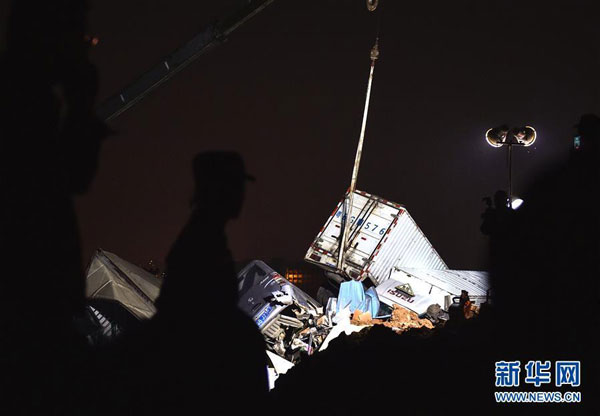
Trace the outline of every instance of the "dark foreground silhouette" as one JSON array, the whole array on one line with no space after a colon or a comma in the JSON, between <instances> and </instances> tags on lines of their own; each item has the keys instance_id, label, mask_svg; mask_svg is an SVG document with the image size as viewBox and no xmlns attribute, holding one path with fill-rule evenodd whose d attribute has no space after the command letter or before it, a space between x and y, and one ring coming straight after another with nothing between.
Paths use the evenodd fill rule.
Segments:
<instances>
[{"instance_id":1,"label":"dark foreground silhouette","mask_svg":"<svg viewBox=\"0 0 600 416\"><path fill-rule=\"evenodd\" d=\"M85 41L86 2L73 0L41 1L13 1L7 32L7 49L0 62L0 175L0 262L2 266L2 288L0 298L0 414L68 414L80 406L78 384L71 382L80 376L78 363L86 354L84 341L74 329L73 320L83 309L85 298L78 228L72 200L72 196L86 191L94 176L100 144L107 133L105 126L94 117L92 108L97 88L96 70L87 58L88 46Z\"/></svg>"},{"instance_id":2,"label":"dark foreground silhouette","mask_svg":"<svg viewBox=\"0 0 600 416\"><path fill-rule=\"evenodd\" d=\"M228 221L238 217L243 204L246 176L240 155L232 152L211 152L197 155L193 162L195 187L190 218L172 247L168 256L165 281L156 304L158 311L155 317L139 331L126 336L117 347L115 372L109 380L113 387L113 403L106 410L113 413L170 415L190 411L199 413L211 409L210 414L228 414L241 407L254 411L264 405L268 389L266 367L265 343L254 322L237 308L237 287L233 260L227 245L225 226Z\"/></svg>"},{"instance_id":3,"label":"dark foreground silhouette","mask_svg":"<svg viewBox=\"0 0 600 416\"><path fill-rule=\"evenodd\" d=\"M581 142L568 164L550 169L525 196L523 208L500 219L487 212L492 257L495 307L483 310L478 320L451 321L435 334L420 329L400 336L378 326L363 334L338 340L325 351L305 360L279 380L275 391L267 396L264 341L251 320L236 310L235 273L224 230L227 221L237 217L243 201L246 176L239 155L221 152L200 154L194 161L195 190L190 218L167 258L167 275L155 318L110 348L90 351L74 329L73 320L85 303L78 231L71 196L86 191L94 176L101 141L108 131L93 115L92 107L96 91L96 72L87 57L85 38L85 2L76 0L14 2L8 30L8 49L0 64L0 193L0 253L3 269L0 297L0 413L4 415L135 414L228 414L241 407L245 413L312 414L381 414L386 413L441 414L598 414L598 277L598 148L600 126L597 116L585 115L577 127ZM494 362L502 360L579 360L582 364L582 405L556 404L519 406L494 404ZM543 390L564 390L551 386ZM521 391L534 389L523 385Z\"/></svg>"}]
</instances>

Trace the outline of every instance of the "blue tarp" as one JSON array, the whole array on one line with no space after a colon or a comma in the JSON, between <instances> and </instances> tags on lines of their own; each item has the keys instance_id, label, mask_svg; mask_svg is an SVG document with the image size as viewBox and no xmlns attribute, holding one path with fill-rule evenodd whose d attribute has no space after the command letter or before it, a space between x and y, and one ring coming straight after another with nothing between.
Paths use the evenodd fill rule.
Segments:
<instances>
[{"instance_id":1,"label":"blue tarp","mask_svg":"<svg viewBox=\"0 0 600 416\"><path fill-rule=\"evenodd\" d=\"M372 317L376 317L379 311L380 303L378 296L374 288L370 288L365 292L364 288L362 283L357 281L350 281L341 283L337 304L337 312L346 307L349 307L351 313L358 309L362 312L370 312Z\"/></svg>"},{"instance_id":2,"label":"blue tarp","mask_svg":"<svg viewBox=\"0 0 600 416\"><path fill-rule=\"evenodd\" d=\"M362 305L365 300L365 294L363 284L357 281L349 281L341 283L339 292L338 297L337 308L337 312L344 308L349 307L351 314Z\"/></svg>"},{"instance_id":3,"label":"blue tarp","mask_svg":"<svg viewBox=\"0 0 600 416\"><path fill-rule=\"evenodd\" d=\"M377 317L379 312L380 306L380 302L378 296L374 287L370 287L366 292L366 299L370 300L370 304L368 309L371 313L371 315L373 318Z\"/></svg>"}]
</instances>

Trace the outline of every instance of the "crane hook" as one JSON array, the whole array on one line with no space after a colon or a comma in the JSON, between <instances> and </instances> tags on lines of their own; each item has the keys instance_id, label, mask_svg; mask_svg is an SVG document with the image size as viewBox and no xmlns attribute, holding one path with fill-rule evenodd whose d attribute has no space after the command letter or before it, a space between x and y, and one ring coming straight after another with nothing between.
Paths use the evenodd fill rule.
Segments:
<instances>
[{"instance_id":1,"label":"crane hook","mask_svg":"<svg viewBox=\"0 0 600 416\"><path fill-rule=\"evenodd\" d=\"M373 11L377 8L379 0L366 0L367 8L369 11Z\"/></svg>"}]
</instances>

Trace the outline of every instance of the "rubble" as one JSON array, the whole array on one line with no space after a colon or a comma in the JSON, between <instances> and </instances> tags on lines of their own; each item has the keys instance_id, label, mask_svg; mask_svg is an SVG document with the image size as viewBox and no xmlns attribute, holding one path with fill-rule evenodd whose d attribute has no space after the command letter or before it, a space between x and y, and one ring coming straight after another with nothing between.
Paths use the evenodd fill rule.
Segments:
<instances>
[{"instance_id":1,"label":"rubble","mask_svg":"<svg viewBox=\"0 0 600 416\"><path fill-rule=\"evenodd\" d=\"M430 320L434 324L444 323L448 321L449 317L448 313L443 310L439 304L431 304L427 309L425 313L425 317Z\"/></svg>"},{"instance_id":2,"label":"rubble","mask_svg":"<svg viewBox=\"0 0 600 416\"><path fill-rule=\"evenodd\" d=\"M254 320L265 339L267 350L294 364L298 362L303 355L310 355L321 346L331 328L331 324L324 314L322 306L308 295L262 261L256 260L250 263L239 272L238 277L239 300L238 307Z\"/></svg>"},{"instance_id":3,"label":"rubble","mask_svg":"<svg viewBox=\"0 0 600 416\"><path fill-rule=\"evenodd\" d=\"M408 329L426 327L424 328L433 329L434 325L430 319L422 319L415 313L396 304L393 309L391 317L387 320L377 319L373 319L370 312L362 312L359 310L355 310L350 321L353 325L366 325L370 326L375 325L382 325L397 332L402 332Z\"/></svg>"},{"instance_id":4,"label":"rubble","mask_svg":"<svg viewBox=\"0 0 600 416\"><path fill-rule=\"evenodd\" d=\"M356 281L341 282L338 297L329 297L325 309L309 296L263 262L256 260L247 265L238 275L239 307L252 318L265 338L268 355L272 358L274 354L290 366L297 364L303 357L312 355L316 351L324 351L331 342L343 333L349 335L374 325L382 325L398 333L414 328L435 328L430 319L421 319L416 313L395 304L388 315L380 313L388 307L381 304L377 292L373 286L365 291L363 283ZM270 385L272 389L280 372L275 368L276 364L272 359L269 368Z\"/></svg>"},{"instance_id":5,"label":"rubble","mask_svg":"<svg viewBox=\"0 0 600 416\"><path fill-rule=\"evenodd\" d=\"M477 316L479 309L464 290L450 301L442 307L437 303L431 303L421 315L386 298L380 300L378 287L372 286L365 290L364 283L353 280L340 282L338 297L329 297L325 308L262 261L254 260L247 265L238 273L239 308L253 319L259 330L264 336L269 364L268 369L270 388L274 387L276 379L303 359L326 349L330 343L342 334L350 335L374 326L385 327L399 334L412 329L425 328L431 330L451 319L469 319ZM96 344L112 337L123 329L131 328L142 320L151 318L156 311L154 302L158 295L162 280L110 253L98 250L88 268L87 290L92 328L89 338ZM417 296L413 290L419 287L414 280L400 280L394 275L382 285L402 294L404 302L414 307Z\"/></svg>"},{"instance_id":6,"label":"rubble","mask_svg":"<svg viewBox=\"0 0 600 416\"><path fill-rule=\"evenodd\" d=\"M351 323L355 325L375 325L382 324L384 321L380 319L372 319L371 312L367 311L368 312L363 312L357 309L354 312L352 316Z\"/></svg>"},{"instance_id":7,"label":"rubble","mask_svg":"<svg viewBox=\"0 0 600 416\"><path fill-rule=\"evenodd\" d=\"M318 351L324 351L329 345L329 343L335 339L343 333L346 335L349 335L356 332L359 332L368 327L370 325L356 325L352 323L350 318L351 314L349 309L350 308L346 307L336 314L334 319L335 325L331 329L329 333Z\"/></svg>"},{"instance_id":8,"label":"rubble","mask_svg":"<svg viewBox=\"0 0 600 416\"><path fill-rule=\"evenodd\" d=\"M434 327L433 323L428 319L422 319L414 312L397 305L394 305L391 318L387 321L383 323L383 325L394 330L394 331L401 332L408 329L426 327L424 328L433 329Z\"/></svg>"}]
</instances>

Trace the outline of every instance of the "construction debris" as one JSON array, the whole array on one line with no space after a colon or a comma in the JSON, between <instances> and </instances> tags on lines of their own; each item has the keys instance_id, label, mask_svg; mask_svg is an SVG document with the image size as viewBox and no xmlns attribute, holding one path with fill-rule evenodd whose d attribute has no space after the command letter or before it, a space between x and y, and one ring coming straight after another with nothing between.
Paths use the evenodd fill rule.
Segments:
<instances>
[{"instance_id":1,"label":"construction debris","mask_svg":"<svg viewBox=\"0 0 600 416\"><path fill-rule=\"evenodd\" d=\"M417 314L400 306L395 305L393 309L391 317L387 320L377 319L372 319L370 312L362 312L358 310L355 311L352 316L351 323L355 325L382 325L391 329L399 333L409 329L424 327L430 329L434 328L432 321L428 319L420 319Z\"/></svg>"},{"instance_id":2,"label":"construction debris","mask_svg":"<svg viewBox=\"0 0 600 416\"><path fill-rule=\"evenodd\" d=\"M331 329L328 335L321 346L320 351L324 351L328 347L330 342L337 338L341 334L349 335L355 332L358 332L368 327L368 325L356 325L351 322L350 318L351 314L349 308L345 308L336 314L334 321L335 325Z\"/></svg>"},{"instance_id":3,"label":"construction debris","mask_svg":"<svg viewBox=\"0 0 600 416\"><path fill-rule=\"evenodd\" d=\"M338 296L327 298L326 308L262 261L256 260L246 265L238 274L239 308L253 319L264 338L269 362L268 369L270 388L274 387L276 379L303 359L323 350L342 333L349 335L375 325L384 326L398 333L421 328L433 329L444 324L450 319L464 320L477 316L479 309L466 290L461 290L461 295L450 298L448 290L424 272L397 270L378 287L372 286L365 290L365 283L355 280L341 281ZM158 295L162 280L110 253L98 250L88 268L88 290L91 330L87 331L92 344L99 344L139 321L151 318L156 311L154 302ZM467 282L481 293L476 278ZM456 271L445 270L435 272L444 276ZM438 304L435 300L444 302L444 308ZM423 310L420 316L416 310Z\"/></svg>"},{"instance_id":4,"label":"construction debris","mask_svg":"<svg viewBox=\"0 0 600 416\"><path fill-rule=\"evenodd\" d=\"M254 320L259 329L265 338L267 349L294 364L298 362L302 355L310 355L319 348L330 330L330 326L324 314L322 306L308 295L263 262L255 259L239 272L238 277L239 300L238 307Z\"/></svg>"},{"instance_id":5,"label":"construction debris","mask_svg":"<svg viewBox=\"0 0 600 416\"><path fill-rule=\"evenodd\" d=\"M443 310L440 305L436 304L428 306L425 316L428 319L434 324L445 323L449 318L448 313Z\"/></svg>"},{"instance_id":6,"label":"construction debris","mask_svg":"<svg viewBox=\"0 0 600 416\"><path fill-rule=\"evenodd\" d=\"M414 328L420 328L424 327L432 330L435 327L429 319L422 319L414 312L397 305L394 306L390 320L383 323L383 325L397 332L402 332Z\"/></svg>"},{"instance_id":7,"label":"construction debris","mask_svg":"<svg viewBox=\"0 0 600 416\"><path fill-rule=\"evenodd\" d=\"M439 304L430 304L422 318L415 312L396 304L391 307L381 303L375 286L365 290L363 283L352 280L340 283L338 298L330 297L325 308L262 261L255 260L243 268L238 275L239 307L252 318L265 338L267 351L272 363L269 367L270 384L272 389L276 379L282 372L275 367L283 363L286 369L298 363L302 359L328 347L329 343L343 333L349 335L374 325L382 325L398 333L420 328L434 329L434 324L443 325L448 319L448 315ZM409 284L402 285L395 282L409 296L415 296ZM466 308L464 300L460 303L456 303L457 307Z\"/></svg>"}]
</instances>

